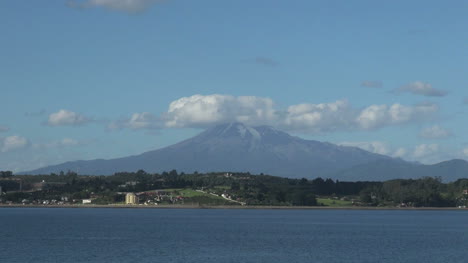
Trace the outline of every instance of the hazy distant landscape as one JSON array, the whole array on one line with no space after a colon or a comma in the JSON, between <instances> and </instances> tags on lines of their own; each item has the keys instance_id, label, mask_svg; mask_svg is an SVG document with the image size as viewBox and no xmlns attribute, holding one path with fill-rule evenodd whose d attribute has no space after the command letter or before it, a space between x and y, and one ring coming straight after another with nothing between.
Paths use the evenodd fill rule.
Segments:
<instances>
[{"instance_id":1,"label":"hazy distant landscape","mask_svg":"<svg viewBox=\"0 0 468 263\"><path fill-rule=\"evenodd\" d=\"M289 207L300 206L353 208L374 207L401 208L428 207L454 207L465 208L468 204L468 162L461 160L452 160L431 165L426 165L371 152L355 147L302 139L269 126L250 126L237 122L213 126L194 137L161 149L123 158L104 160L74 161L16 174L4 170L0 186L4 192L0 197L0 203L12 205L17 204L40 206L128 205L126 197L129 193L136 194L137 201L130 205L190 207L233 207L237 206L256 207Z\"/></svg>"},{"instance_id":2,"label":"hazy distant landscape","mask_svg":"<svg viewBox=\"0 0 468 263\"><path fill-rule=\"evenodd\" d=\"M292 178L310 178L324 177L344 181L382 181L394 179L415 179L425 177L437 177L448 183L468 176L468 162L461 160L453 160L431 165L425 165L366 151L356 147L346 146L341 146L329 143L302 139L268 126L262 126L252 127L236 122L215 126L194 137L168 147L134 156L107 160L76 161L50 166L27 172L22 172L18 174L46 174L70 171L87 175L109 175L123 171L134 172L141 170L153 173L174 170L189 173L196 171L201 172L221 172L225 171L261 173Z\"/></svg>"}]
</instances>

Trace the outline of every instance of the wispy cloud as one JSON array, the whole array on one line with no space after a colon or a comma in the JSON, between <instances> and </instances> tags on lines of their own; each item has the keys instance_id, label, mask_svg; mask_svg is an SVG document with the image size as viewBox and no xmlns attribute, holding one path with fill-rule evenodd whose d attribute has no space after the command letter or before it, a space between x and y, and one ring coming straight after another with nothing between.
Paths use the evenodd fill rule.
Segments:
<instances>
[{"instance_id":1,"label":"wispy cloud","mask_svg":"<svg viewBox=\"0 0 468 263\"><path fill-rule=\"evenodd\" d=\"M403 86L399 88L393 90L393 92L397 94L404 93L410 93L412 94L425 96L432 97L442 97L447 95L449 93L446 91L433 88L431 84L424 82L418 81L416 81Z\"/></svg>"},{"instance_id":2,"label":"wispy cloud","mask_svg":"<svg viewBox=\"0 0 468 263\"><path fill-rule=\"evenodd\" d=\"M30 145L30 143L28 139L24 137L16 135L12 135L14 136L9 136L0 140L0 151L3 152L7 152L14 151L26 148Z\"/></svg>"},{"instance_id":3,"label":"wispy cloud","mask_svg":"<svg viewBox=\"0 0 468 263\"><path fill-rule=\"evenodd\" d=\"M24 115L27 117L37 117L42 116L46 114L46 110L44 109L40 109L42 110L31 112L26 112Z\"/></svg>"},{"instance_id":4,"label":"wispy cloud","mask_svg":"<svg viewBox=\"0 0 468 263\"><path fill-rule=\"evenodd\" d=\"M60 148L78 146L80 146L88 144L89 142L78 141L78 140L70 138L63 138L63 139L42 143L36 143L31 147L38 149L43 149Z\"/></svg>"},{"instance_id":5,"label":"wispy cloud","mask_svg":"<svg viewBox=\"0 0 468 263\"><path fill-rule=\"evenodd\" d=\"M115 121L111 122L107 127L108 130L118 130L126 128L134 130L145 129L151 130L152 129L157 129L162 128L162 124L160 118L148 112L143 112L141 113L135 113L129 118L125 118Z\"/></svg>"},{"instance_id":6,"label":"wispy cloud","mask_svg":"<svg viewBox=\"0 0 468 263\"><path fill-rule=\"evenodd\" d=\"M414 148L413 155L415 158L419 158L426 157L436 154L440 151L440 146L437 144L422 144L420 145L419 145Z\"/></svg>"},{"instance_id":7,"label":"wispy cloud","mask_svg":"<svg viewBox=\"0 0 468 263\"><path fill-rule=\"evenodd\" d=\"M144 11L151 7L153 4L162 2L165 0L85 0L83 1L71 0L67 2L67 6L74 8L85 9L102 7L111 10L124 12L132 14L139 13Z\"/></svg>"},{"instance_id":8,"label":"wispy cloud","mask_svg":"<svg viewBox=\"0 0 468 263\"><path fill-rule=\"evenodd\" d=\"M10 130L10 128L6 126L0 125L0 132L6 132Z\"/></svg>"},{"instance_id":9,"label":"wispy cloud","mask_svg":"<svg viewBox=\"0 0 468 263\"><path fill-rule=\"evenodd\" d=\"M75 112L62 109L57 112L50 114L46 123L47 125L52 126L76 126L83 125L92 121L92 119Z\"/></svg>"},{"instance_id":10,"label":"wispy cloud","mask_svg":"<svg viewBox=\"0 0 468 263\"><path fill-rule=\"evenodd\" d=\"M35 142L21 136L16 135L3 138L0 137L0 165L1 169L17 172L31 170L36 168L71 160L84 159L88 151L77 151L78 147L85 146L91 144L96 144L96 139L90 139L80 140L69 138L65 138L48 141Z\"/></svg>"},{"instance_id":11,"label":"wispy cloud","mask_svg":"<svg viewBox=\"0 0 468 263\"><path fill-rule=\"evenodd\" d=\"M420 132L419 136L426 139L443 139L452 136L452 132L448 131L450 130L445 129L438 125L433 125L435 126L428 127L424 129Z\"/></svg>"},{"instance_id":12,"label":"wispy cloud","mask_svg":"<svg viewBox=\"0 0 468 263\"><path fill-rule=\"evenodd\" d=\"M403 158L407 155L407 151L408 152L406 148L402 147L401 147L397 149L396 149L393 154L393 157L398 158Z\"/></svg>"},{"instance_id":13,"label":"wispy cloud","mask_svg":"<svg viewBox=\"0 0 468 263\"><path fill-rule=\"evenodd\" d=\"M270 58L266 57L259 56L254 59L254 62L261 65L274 67L279 65L280 64L276 61Z\"/></svg>"},{"instance_id":14,"label":"wispy cloud","mask_svg":"<svg viewBox=\"0 0 468 263\"><path fill-rule=\"evenodd\" d=\"M401 158L407 160L419 162L427 164L433 164L445 160L457 158L466 158L468 155L468 147L456 149L450 148L445 148L438 144L433 143L429 144L423 144L409 145L402 147L396 147L389 143L382 141L362 141L354 142L342 142L337 144L344 146L350 146L357 147L370 152L386 155L396 158Z\"/></svg>"},{"instance_id":15,"label":"wispy cloud","mask_svg":"<svg viewBox=\"0 0 468 263\"><path fill-rule=\"evenodd\" d=\"M401 147L396 147L386 142L380 141L360 141L358 142L343 142L338 145L358 147L364 150L397 158L420 162L427 164L433 164L444 160L456 158L460 158L468 156L468 148L460 149L457 154L452 153L458 150L450 149L446 149L438 144L419 144L411 146Z\"/></svg>"},{"instance_id":16,"label":"wispy cloud","mask_svg":"<svg viewBox=\"0 0 468 263\"><path fill-rule=\"evenodd\" d=\"M464 157L468 157L468 147L466 147L462 149L462 153Z\"/></svg>"},{"instance_id":17,"label":"wispy cloud","mask_svg":"<svg viewBox=\"0 0 468 263\"><path fill-rule=\"evenodd\" d=\"M383 86L383 85L382 81L370 81L369 80L361 82L361 86L363 87L372 88L382 88Z\"/></svg>"},{"instance_id":18,"label":"wispy cloud","mask_svg":"<svg viewBox=\"0 0 468 263\"><path fill-rule=\"evenodd\" d=\"M384 155L388 155L391 154L391 150L390 150L388 145L384 142L378 141L370 141L368 142L362 141L358 142L343 142L339 143L339 145L357 147L367 151L375 153Z\"/></svg>"}]
</instances>

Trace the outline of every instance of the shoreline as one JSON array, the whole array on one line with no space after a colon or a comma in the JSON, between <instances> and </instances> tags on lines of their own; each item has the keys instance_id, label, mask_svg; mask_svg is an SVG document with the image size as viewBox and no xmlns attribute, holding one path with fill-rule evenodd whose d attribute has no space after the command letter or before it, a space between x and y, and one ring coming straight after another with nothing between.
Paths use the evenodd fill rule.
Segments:
<instances>
[{"instance_id":1,"label":"shoreline","mask_svg":"<svg viewBox=\"0 0 468 263\"><path fill-rule=\"evenodd\" d=\"M310 206L222 206L176 205L160 205L156 206L138 205L40 205L0 204L0 208L53 208L90 208L119 209L216 209L220 210L225 209L259 210L392 210L413 211L436 210L461 211L468 211L468 208L448 207L344 207Z\"/></svg>"}]
</instances>

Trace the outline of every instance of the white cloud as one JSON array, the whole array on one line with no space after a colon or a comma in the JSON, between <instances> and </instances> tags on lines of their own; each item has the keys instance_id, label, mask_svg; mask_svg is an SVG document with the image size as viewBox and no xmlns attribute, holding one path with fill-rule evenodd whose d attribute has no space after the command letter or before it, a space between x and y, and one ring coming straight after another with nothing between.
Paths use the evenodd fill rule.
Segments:
<instances>
[{"instance_id":1,"label":"white cloud","mask_svg":"<svg viewBox=\"0 0 468 263\"><path fill-rule=\"evenodd\" d=\"M84 116L74 112L62 109L58 111L58 112L50 114L48 119L47 124L51 126L73 126L82 125L87 123L91 121L92 120Z\"/></svg>"},{"instance_id":2,"label":"white cloud","mask_svg":"<svg viewBox=\"0 0 468 263\"><path fill-rule=\"evenodd\" d=\"M32 145L32 148L38 150L42 150L57 149L69 147L80 146L88 144L90 142L79 141L75 139L69 138L63 138L63 139L42 143L36 143Z\"/></svg>"},{"instance_id":3,"label":"white cloud","mask_svg":"<svg viewBox=\"0 0 468 263\"><path fill-rule=\"evenodd\" d=\"M112 122L107 128L112 129L120 129L124 128L135 129L182 128L203 128L222 123L233 122L242 122L248 125L270 125L284 130L311 133L325 133L338 131L361 130L371 130L391 126L425 121L433 118L439 109L437 105L429 103L408 106L399 104L387 105L372 105L361 109L354 107L346 100L340 100L328 103L291 105L285 110L277 109L273 101L269 98L250 96L236 96L213 94L215 95L196 95L181 98L170 103L168 111L159 116L146 112L133 114L130 118Z\"/></svg>"},{"instance_id":4,"label":"white cloud","mask_svg":"<svg viewBox=\"0 0 468 263\"><path fill-rule=\"evenodd\" d=\"M361 84L362 87L375 88L381 88L383 87L383 83L380 81L363 81Z\"/></svg>"},{"instance_id":5,"label":"white cloud","mask_svg":"<svg viewBox=\"0 0 468 263\"><path fill-rule=\"evenodd\" d=\"M38 144L32 145L36 148L57 148L75 146L84 144L77 140L69 138L62 138L64 139L53 141L48 143Z\"/></svg>"},{"instance_id":6,"label":"white cloud","mask_svg":"<svg viewBox=\"0 0 468 263\"><path fill-rule=\"evenodd\" d=\"M90 8L101 7L117 11L121 11L129 13L136 13L144 11L148 9L152 5L158 2L162 2L164 0L87 0L83 1L69 1L67 6L74 8Z\"/></svg>"},{"instance_id":7,"label":"white cloud","mask_svg":"<svg viewBox=\"0 0 468 263\"><path fill-rule=\"evenodd\" d=\"M0 125L0 132L6 132L10 130L10 128L5 126Z\"/></svg>"},{"instance_id":8,"label":"white cloud","mask_svg":"<svg viewBox=\"0 0 468 263\"><path fill-rule=\"evenodd\" d=\"M287 111L284 122L284 128L288 130L295 130L319 133L344 130L371 130L390 126L422 121L431 118L438 110L438 106L434 104L423 104L411 106L407 106L399 104L387 105L372 105L363 109L353 108L345 99L331 103L313 104L302 104L290 106Z\"/></svg>"},{"instance_id":9,"label":"white cloud","mask_svg":"<svg viewBox=\"0 0 468 263\"><path fill-rule=\"evenodd\" d=\"M446 95L449 93L446 91L440 90L433 88L431 84L419 81L415 81L415 82L410 83L399 88L394 90L395 93L410 93L418 95L436 97L441 97Z\"/></svg>"},{"instance_id":10,"label":"white cloud","mask_svg":"<svg viewBox=\"0 0 468 263\"><path fill-rule=\"evenodd\" d=\"M95 140L90 140L82 141L70 138L66 138L50 141L38 143L34 143L25 138L18 136L10 136L13 138L5 138L6 144L2 138L0 138L0 166L2 169L9 170L16 172L26 171L42 167L72 160L89 159L96 158L88 151L80 151L76 150L78 147L90 144Z\"/></svg>"},{"instance_id":11,"label":"white cloud","mask_svg":"<svg viewBox=\"0 0 468 263\"><path fill-rule=\"evenodd\" d=\"M383 125L389 120L388 115L388 106L386 105L371 105L363 110L358 116L356 120L362 128L367 129L373 129Z\"/></svg>"},{"instance_id":12,"label":"white cloud","mask_svg":"<svg viewBox=\"0 0 468 263\"><path fill-rule=\"evenodd\" d=\"M74 146L79 144L80 143L76 140L68 138L65 138L59 141L60 146L61 145L66 146Z\"/></svg>"},{"instance_id":13,"label":"white cloud","mask_svg":"<svg viewBox=\"0 0 468 263\"><path fill-rule=\"evenodd\" d=\"M406 149L402 147L401 147L397 149L396 149L393 154L392 156L398 158L404 158L407 154L408 153L407 149Z\"/></svg>"},{"instance_id":14,"label":"white cloud","mask_svg":"<svg viewBox=\"0 0 468 263\"><path fill-rule=\"evenodd\" d=\"M317 133L341 130L348 130L354 128L355 124L354 118L358 113L357 109L353 109L346 99L330 103L312 104L303 104L293 105L288 108L280 122L283 129Z\"/></svg>"},{"instance_id":15,"label":"white cloud","mask_svg":"<svg viewBox=\"0 0 468 263\"><path fill-rule=\"evenodd\" d=\"M410 150L406 156L407 159L414 161L416 161L427 164L432 164L437 163L448 160L466 158L468 153L468 147L462 148L446 146L438 144L421 144L415 146Z\"/></svg>"},{"instance_id":16,"label":"white cloud","mask_svg":"<svg viewBox=\"0 0 468 263\"><path fill-rule=\"evenodd\" d=\"M164 122L166 127L204 127L216 124L236 121L248 124L263 124L268 123L275 118L274 102L271 99L251 96L242 96L236 97L228 95L222 95L216 94L207 96L199 95L194 95L190 97L184 97L172 102L169 106L168 112L163 115Z\"/></svg>"},{"instance_id":17,"label":"white cloud","mask_svg":"<svg viewBox=\"0 0 468 263\"><path fill-rule=\"evenodd\" d=\"M407 157L408 151L406 148L402 147L396 149L390 145L388 145L388 143L380 141L362 141L358 142L345 142L339 143L339 145L357 147L370 152L389 156L397 158L403 158Z\"/></svg>"},{"instance_id":18,"label":"white cloud","mask_svg":"<svg viewBox=\"0 0 468 263\"><path fill-rule=\"evenodd\" d=\"M134 113L130 118L112 122L107 127L109 130L113 130L126 128L135 130L140 129L151 129L162 128L160 118L148 112L144 112L140 113Z\"/></svg>"},{"instance_id":19,"label":"white cloud","mask_svg":"<svg viewBox=\"0 0 468 263\"><path fill-rule=\"evenodd\" d=\"M369 130L379 128L386 126L402 124L420 121L422 121L431 117L439 110L437 104L427 103L411 106L407 106L399 104L394 104L390 106L386 105L372 105L362 110L356 119L357 122L362 129Z\"/></svg>"},{"instance_id":20,"label":"white cloud","mask_svg":"<svg viewBox=\"0 0 468 263\"><path fill-rule=\"evenodd\" d=\"M451 136L452 134L449 130L445 129L438 125L434 125L434 126L429 127L422 130L419 135L420 135L420 137L428 139L441 139L446 138Z\"/></svg>"},{"instance_id":21,"label":"white cloud","mask_svg":"<svg viewBox=\"0 0 468 263\"><path fill-rule=\"evenodd\" d=\"M1 152L8 152L23 149L29 146L29 140L25 138L20 136L14 135L15 136L10 136L3 139L1 143Z\"/></svg>"},{"instance_id":22,"label":"white cloud","mask_svg":"<svg viewBox=\"0 0 468 263\"><path fill-rule=\"evenodd\" d=\"M444 147L438 144L428 144L410 145L403 147L397 147L389 143L381 141L362 141L354 142L344 142L338 143L339 145L357 147L370 152L389 156L395 158L400 158L405 160L427 164L432 164L447 160L458 158L468 158L468 147L462 148L458 148Z\"/></svg>"},{"instance_id":23,"label":"white cloud","mask_svg":"<svg viewBox=\"0 0 468 263\"><path fill-rule=\"evenodd\" d=\"M388 155L390 152L390 150L387 144L383 142L379 141L372 141L368 142L343 142L338 145L357 147L367 151L375 153L384 155Z\"/></svg>"},{"instance_id":24,"label":"white cloud","mask_svg":"<svg viewBox=\"0 0 468 263\"><path fill-rule=\"evenodd\" d=\"M417 161L423 163L430 164L439 162L445 160L456 158L460 157L452 154L450 150L444 149L438 144L423 144L412 146L395 148L390 144L380 141L361 141L359 142L343 142L338 145L357 147L367 151L379 154L385 155L396 158L400 158L412 161ZM468 157L468 147L462 151Z\"/></svg>"},{"instance_id":25,"label":"white cloud","mask_svg":"<svg viewBox=\"0 0 468 263\"><path fill-rule=\"evenodd\" d=\"M438 153L440 149L440 146L437 144L422 144L420 145L419 145L414 148L413 155L414 158L425 158L429 157Z\"/></svg>"}]
</instances>

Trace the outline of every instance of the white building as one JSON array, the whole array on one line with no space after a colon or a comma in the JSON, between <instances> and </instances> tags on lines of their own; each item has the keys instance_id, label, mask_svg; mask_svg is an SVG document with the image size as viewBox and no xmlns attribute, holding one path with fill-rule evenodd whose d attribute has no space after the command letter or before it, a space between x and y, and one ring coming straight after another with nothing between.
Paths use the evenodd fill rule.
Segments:
<instances>
[{"instance_id":1,"label":"white building","mask_svg":"<svg viewBox=\"0 0 468 263\"><path fill-rule=\"evenodd\" d=\"M139 199L138 196L137 196L133 193L127 193L125 199L125 204L137 204L139 203Z\"/></svg>"}]
</instances>

